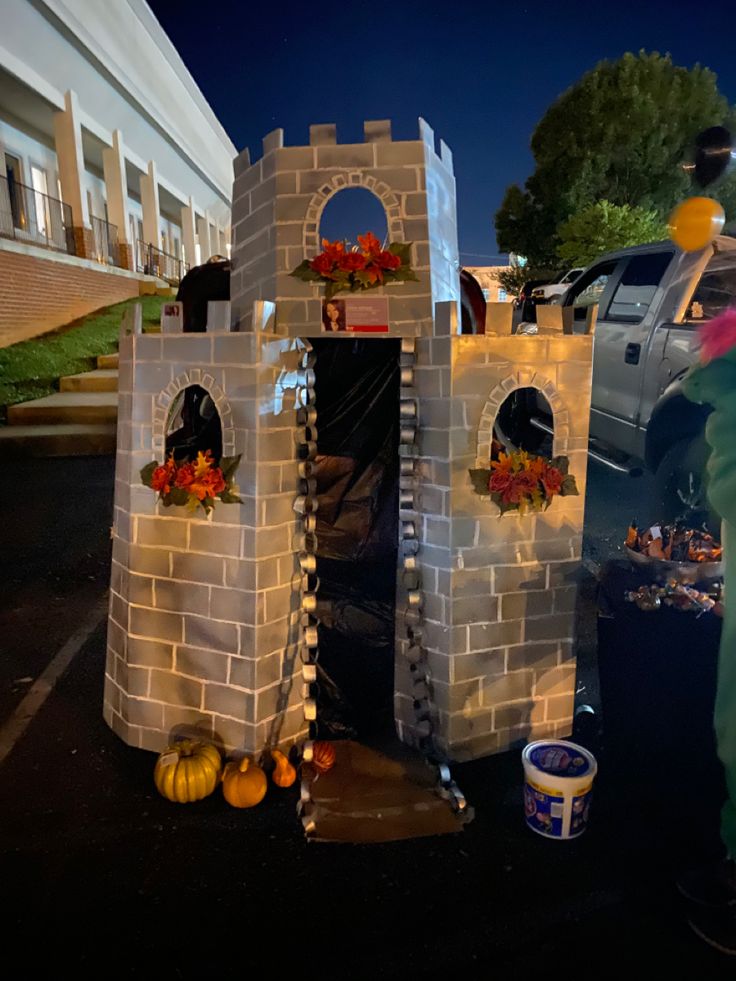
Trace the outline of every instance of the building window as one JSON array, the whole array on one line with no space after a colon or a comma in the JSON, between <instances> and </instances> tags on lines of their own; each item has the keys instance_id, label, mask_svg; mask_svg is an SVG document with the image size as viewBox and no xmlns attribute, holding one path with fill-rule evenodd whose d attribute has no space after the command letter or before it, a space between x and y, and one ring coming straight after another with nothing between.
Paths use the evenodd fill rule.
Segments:
<instances>
[{"instance_id":1,"label":"building window","mask_svg":"<svg viewBox=\"0 0 736 981\"><path fill-rule=\"evenodd\" d=\"M25 229L27 222L23 195L21 162L20 157L5 152L5 173L13 223L14 228Z\"/></svg>"},{"instance_id":2,"label":"building window","mask_svg":"<svg viewBox=\"0 0 736 981\"><path fill-rule=\"evenodd\" d=\"M483 288L482 291L485 300L488 301L490 300L490 291L491 290Z\"/></svg>"},{"instance_id":3,"label":"building window","mask_svg":"<svg viewBox=\"0 0 736 981\"><path fill-rule=\"evenodd\" d=\"M498 288L498 302L507 302L507 291L502 288Z\"/></svg>"},{"instance_id":4,"label":"building window","mask_svg":"<svg viewBox=\"0 0 736 981\"><path fill-rule=\"evenodd\" d=\"M48 199L48 189L46 172L41 168L31 164L31 180L34 191L34 201L36 216L37 229L40 234L46 236L48 231L49 223L47 211Z\"/></svg>"}]
</instances>

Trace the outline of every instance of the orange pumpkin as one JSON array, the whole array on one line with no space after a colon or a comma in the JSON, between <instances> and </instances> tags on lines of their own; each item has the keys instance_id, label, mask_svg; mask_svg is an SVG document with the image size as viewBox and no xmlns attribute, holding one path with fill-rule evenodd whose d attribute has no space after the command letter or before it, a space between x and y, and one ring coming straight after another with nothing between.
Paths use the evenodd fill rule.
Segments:
<instances>
[{"instance_id":1,"label":"orange pumpkin","mask_svg":"<svg viewBox=\"0 0 736 981\"><path fill-rule=\"evenodd\" d=\"M296 770L285 755L280 751L275 749L270 752L276 766L275 767L272 776L273 783L282 788L288 788L295 782L297 774Z\"/></svg>"},{"instance_id":2,"label":"orange pumpkin","mask_svg":"<svg viewBox=\"0 0 736 981\"><path fill-rule=\"evenodd\" d=\"M253 807L262 801L267 791L267 781L264 771L246 756L239 762L230 762L225 767L222 780L224 798L234 807L243 808Z\"/></svg>"},{"instance_id":3,"label":"orange pumpkin","mask_svg":"<svg viewBox=\"0 0 736 981\"><path fill-rule=\"evenodd\" d=\"M336 757L334 746L328 741L315 741L313 748L313 753L312 764L319 773L326 773L334 766Z\"/></svg>"}]
</instances>

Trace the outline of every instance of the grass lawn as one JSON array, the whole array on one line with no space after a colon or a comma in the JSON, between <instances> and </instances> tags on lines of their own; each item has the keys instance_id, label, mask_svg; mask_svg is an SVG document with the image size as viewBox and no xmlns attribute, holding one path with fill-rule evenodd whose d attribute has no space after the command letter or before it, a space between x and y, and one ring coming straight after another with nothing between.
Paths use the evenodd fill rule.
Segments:
<instances>
[{"instance_id":1,"label":"grass lawn","mask_svg":"<svg viewBox=\"0 0 736 981\"><path fill-rule=\"evenodd\" d=\"M140 302L143 307L143 330L159 325L161 305L166 301L164 297L146 295L106 307L41 336L0 349L0 414L4 419L7 406L51 394L58 390L58 379L63 376L95 369L97 355L111 353L117 350L120 326L124 310L133 303Z\"/></svg>"}]
</instances>

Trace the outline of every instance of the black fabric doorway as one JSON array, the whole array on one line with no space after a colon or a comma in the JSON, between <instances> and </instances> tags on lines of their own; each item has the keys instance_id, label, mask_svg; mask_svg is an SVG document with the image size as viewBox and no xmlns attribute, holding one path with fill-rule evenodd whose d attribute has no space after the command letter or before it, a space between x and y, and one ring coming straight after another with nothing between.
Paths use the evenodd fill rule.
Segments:
<instances>
[{"instance_id":1,"label":"black fabric doorway","mask_svg":"<svg viewBox=\"0 0 736 981\"><path fill-rule=\"evenodd\" d=\"M312 342L317 356L315 389L317 410L318 452L315 469L319 507L317 514L319 595L320 605L320 692L318 700L319 735L326 738L353 737L372 741L393 735L394 647L394 621L398 533L399 439L399 342L394 340L318 338Z\"/></svg>"}]
</instances>

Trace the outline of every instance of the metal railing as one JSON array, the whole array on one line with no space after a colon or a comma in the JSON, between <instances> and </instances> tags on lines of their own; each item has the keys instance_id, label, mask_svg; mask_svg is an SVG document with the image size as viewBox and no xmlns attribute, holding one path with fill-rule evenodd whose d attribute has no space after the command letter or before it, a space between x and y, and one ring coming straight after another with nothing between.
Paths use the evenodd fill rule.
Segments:
<instances>
[{"instance_id":1,"label":"metal railing","mask_svg":"<svg viewBox=\"0 0 736 981\"><path fill-rule=\"evenodd\" d=\"M59 200L21 183L3 176L0 180L0 236L47 247L74 255L75 250L71 207Z\"/></svg>"},{"instance_id":2,"label":"metal railing","mask_svg":"<svg viewBox=\"0 0 736 981\"><path fill-rule=\"evenodd\" d=\"M120 250L118 240L118 230L116 225L110 223L104 219L90 215L95 251L93 258L102 263L120 267Z\"/></svg>"},{"instance_id":3,"label":"metal railing","mask_svg":"<svg viewBox=\"0 0 736 981\"><path fill-rule=\"evenodd\" d=\"M182 260L155 247L151 244L136 240L136 271L159 277L172 285L178 285L190 266Z\"/></svg>"}]
</instances>

